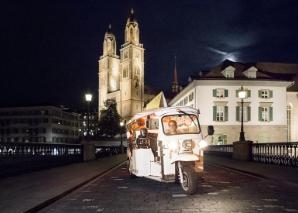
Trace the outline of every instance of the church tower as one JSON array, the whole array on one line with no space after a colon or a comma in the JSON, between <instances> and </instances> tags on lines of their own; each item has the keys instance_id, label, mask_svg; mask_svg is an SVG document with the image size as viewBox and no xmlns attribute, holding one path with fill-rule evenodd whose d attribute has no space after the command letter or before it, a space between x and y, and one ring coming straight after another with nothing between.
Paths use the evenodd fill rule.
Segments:
<instances>
[{"instance_id":1,"label":"church tower","mask_svg":"<svg viewBox=\"0 0 298 213\"><path fill-rule=\"evenodd\" d=\"M105 34L103 44L103 54L100 58L99 63L99 100L98 98L99 104L99 113L104 107L104 102L108 99L115 99L117 103L118 111L119 111L121 103L120 102L120 97L119 66L120 60L117 54L116 41L115 36L111 30L111 26L110 24L107 31Z\"/></svg>"},{"instance_id":2,"label":"church tower","mask_svg":"<svg viewBox=\"0 0 298 213\"><path fill-rule=\"evenodd\" d=\"M112 32L110 26L105 34L103 44L103 53L99 60L99 96L98 100L99 106L99 113L104 107L104 102L108 99L114 99L117 103L117 110L123 119L130 119L134 114L142 111L144 106L144 49L142 44L140 44L139 31L139 26L134 16L134 12L132 9L127 20L125 28L125 40L123 45L121 45L120 54L120 58L117 54L116 41L115 36Z\"/></svg>"},{"instance_id":3,"label":"church tower","mask_svg":"<svg viewBox=\"0 0 298 213\"><path fill-rule=\"evenodd\" d=\"M134 114L142 111L144 106L144 50L143 46L140 42L139 33L139 28L138 23L134 16L134 11L132 9L126 23L125 30L125 41L120 50L120 71L121 69L120 83L121 99L122 105L120 111L121 116L124 118L131 118Z\"/></svg>"}]
</instances>

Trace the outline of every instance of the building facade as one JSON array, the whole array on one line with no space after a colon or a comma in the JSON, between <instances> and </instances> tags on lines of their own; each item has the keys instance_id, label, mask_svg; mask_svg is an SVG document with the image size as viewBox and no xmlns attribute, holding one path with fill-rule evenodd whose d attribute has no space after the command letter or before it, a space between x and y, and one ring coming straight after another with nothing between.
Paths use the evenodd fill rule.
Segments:
<instances>
[{"instance_id":1,"label":"building facade","mask_svg":"<svg viewBox=\"0 0 298 213\"><path fill-rule=\"evenodd\" d=\"M79 114L66 111L62 108L51 106L34 106L32 107L20 107L4 108L0 108L0 142L37 142L60 143L79 143Z\"/></svg>"},{"instance_id":2,"label":"building facade","mask_svg":"<svg viewBox=\"0 0 298 213\"><path fill-rule=\"evenodd\" d=\"M80 115L79 134L80 138L83 138L87 136L88 126L88 121L89 123L89 135L92 137L98 134L98 113L96 112L91 112L89 113L85 112L81 112ZM88 118L89 115L89 120Z\"/></svg>"},{"instance_id":3,"label":"building facade","mask_svg":"<svg viewBox=\"0 0 298 213\"><path fill-rule=\"evenodd\" d=\"M247 95L243 102L243 115L245 138L258 143L271 142L284 142L292 140L289 136L293 130L288 130L288 117L287 108L288 104L287 97L287 90L293 83L288 75L279 75L277 78L275 74L257 69L254 65L248 64L243 64L226 61L218 67L208 72L204 75L190 77L190 83L175 97L170 101L169 105L174 106L191 106L199 109L201 113L200 121L205 134L208 125L214 125L215 133L212 139L212 144L230 144L235 141L239 141L241 118L241 100L238 95L242 86L245 90Z\"/></svg>"},{"instance_id":4,"label":"building facade","mask_svg":"<svg viewBox=\"0 0 298 213\"><path fill-rule=\"evenodd\" d=\"M288 141L298 142L298 92L290 91L288 92L287 93L287 104L288 102L287 109L287 113L288 131Z\"/></svg>"},{"instance_id":5,"label":"building facade","mask_svg":"<svg viewBox=\"0 0 298 213\"><path fill-rule=\"evenodd\" d=\"M128 119L138 112L142 112L144 105L144 50L143 46L140 42L140 33L138 23L134 16L134 11L132 10L127 20L124 33L125 37L125 41L120 50L120 57L117 53L117 47L115 35L111 32L111 26L109 26L108 31L105 33L103 45L103 54L99 60L99 95L98 102L99 108L98 112L105 108L104 104L107 99L115 99L117 104L117 109L122 118Z\"/></svg>"}]
</instances>

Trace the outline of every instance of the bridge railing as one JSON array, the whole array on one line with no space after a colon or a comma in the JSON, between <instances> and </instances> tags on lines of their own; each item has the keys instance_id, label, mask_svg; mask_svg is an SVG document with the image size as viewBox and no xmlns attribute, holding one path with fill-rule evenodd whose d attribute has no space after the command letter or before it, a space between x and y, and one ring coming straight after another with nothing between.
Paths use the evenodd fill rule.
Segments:
<instances>
[{"instance_id":1,"label":"bridge railing","mask_svg":"<svg viewBox=\"0 0 298 213\"><path fill-rule=\"evenodd\" d=\"M253 143L251 146L251 160L254 161L264 163L281 165L288 166L298 167L298 142L291 142L287 143L257 143L259 144ZM206 154L211 154L224 156L231 157L233 156L234 149L232 144L230 145L212 145L207 147L205 151Z\"/></svg>"},{"instance_id":2,"label":"bridge railing","mask_svg":"<svg viewBox=\"0 0 298 213\"><path fill-rule=\"evenodd\" d=\"M72 163L81 162L84 160L84 146L81 144L66 144L44 143L19 143L5 142L7 143L0 142L0 177L7 176L15 175L24 173L63 165ZM123 150L126 154L126 146L122 150L121 146L113 144L110 147L107 143L103 145L95 145L95 157L97 158L109 156L122 153Z\"/></svg>"},{"instance_id":3,"label":"bridge railing","mask_svg":"<svg viewBox=\"0 0 298 213\"><path fill-rule=\"evenodd\" d=\"M222 155L220 156L232 157L233 153L233 145L211 145L207 147L204 152L209 154Z\"/></svg>"},{"instance_id":4,"label":"bridge railing","mask_svg":"<svg viewBox=\"0 0 298 213\"><path fill-rule=\"evenodd\" d=\"M113 145L114 146L110 146L104 145L106 146L99 145L95 145L95 154L96 158L104 157L108 156L115 155L122 153L122 150L125 154L126 152L126 147L121 148L121 146L117 146Z\"/></svg>"},{"instance_id":5,"label":"bridge railing","mask_svg":"<svg viewBox=\"0 0 298 213\"><path fill-rule=\"evenodd\" d=\"M0 143L0 157L17 156L33 156L31 157L38 156L81 156L82 154L82 145L78 144L64 144L42 143L11 143L7 142L9 143Z\"/></svg>"},{"instance_id":6,"label":"bridge railing","mask_svg":"<svg viewBox=\"0 0 298 213\"><path fill-rule=\"evenodd\" d=\"M24 173L63 165L76 162L81 162L83 158L83 150L82 145L76 144L60 144L38 143L11 143L0 143L0 177L7 176L15 175Z\"/></svg>"},{"instance_id":7,"label":"bridge railing","mask_svg":"<svg viewBox=\"0 0 298 213\"><path fill-rule=\"evenodd\" d=\"M265 163L270 163L280 165L291 166L298 167L298 142L293 143L293 142L289 143L275 143L257 144L253 144L252 147L252 157L253 161L255 161Z\"/></svg>"}]
</instances>

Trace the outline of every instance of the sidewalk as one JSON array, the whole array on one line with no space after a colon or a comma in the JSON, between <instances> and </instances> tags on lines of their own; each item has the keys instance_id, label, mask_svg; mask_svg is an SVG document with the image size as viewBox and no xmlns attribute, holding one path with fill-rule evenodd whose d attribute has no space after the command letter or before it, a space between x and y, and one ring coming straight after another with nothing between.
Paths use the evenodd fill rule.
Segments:
<instances>
[{"instance_id":1,"label":"sidewalk","mask_svg":"<svg viewBox=\"0 0 298 213\"><path fill-rule=\"evenodd\" d=\"M127 157L125 153L121 155L117 155L110 157L103 158L93 161L68 165L26 174L17 176L0 179L0 206L1 212L10 213L24 212L40 204L50 200L66 192L75 188L89 180L103 173L113 167L125 161Z\"/></svg>"},{"instance_id":2,"label":"sidewalk","mask_svg":"<svg viewBox=\"0 0 298 213\"><path fill-rule=\"evenodd\" d=\"M205 154L204 157L205 163L208 164L208 163L213 164L220 166L221 166L257 176L275 181L277 181L280 183L293 184L297 186L298 186L298 168L282 166L275 165L271 164L267 164L255 162L247 161L236 160L232 158L216 156L216 155Z\"/></svg>"}]
</instances>

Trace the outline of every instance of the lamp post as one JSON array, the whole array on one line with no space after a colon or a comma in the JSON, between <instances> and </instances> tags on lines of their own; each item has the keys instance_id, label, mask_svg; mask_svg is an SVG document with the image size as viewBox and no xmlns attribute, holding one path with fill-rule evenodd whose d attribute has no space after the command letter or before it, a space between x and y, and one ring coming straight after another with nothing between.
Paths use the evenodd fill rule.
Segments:
<instances>
[{"instance_id":1,"label":"lamp post","mask_svg":"<svg viewBox=\"0 0 298 213\"><path fill-rule=\"evenodd\" d=\"M245 138L243 124L243 99L246 98L247 94L247 93L246 89L245 91L242 85L241 88L238 94L238 95L241 100L241 128L239 141L241 142L245 142Z\"/></svg>"},{"instance_id":2,"label":"lamp post","mask_svg":"<svg viewBox=\"0 0 298 213\"><path fill-rule=\"evenodd\" d=\"M120 123L120 141L121 145L120 143L121 149L121 153L125 152L124 151L123 146L122 130L123 126L124 126L124 122L122 120Z\"/></svg>"},{"instance_id":3,"label":"lamp post","mask_svg":"<svg viewBox=\"0 0 298 213\"><path fill-rule=\"evenodd\" d=\"M85 99L87 103L87 140L89 143L90 137L89 137L90 135L90 123L89 119L90 115L90 103L92 100L92 94L88 93L85 94Z\"/></svg>"}]
</instances>

